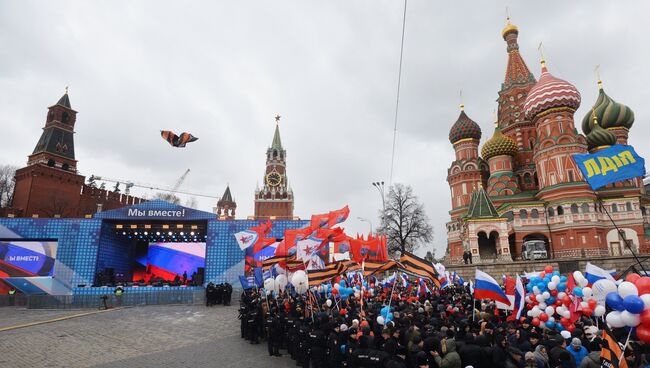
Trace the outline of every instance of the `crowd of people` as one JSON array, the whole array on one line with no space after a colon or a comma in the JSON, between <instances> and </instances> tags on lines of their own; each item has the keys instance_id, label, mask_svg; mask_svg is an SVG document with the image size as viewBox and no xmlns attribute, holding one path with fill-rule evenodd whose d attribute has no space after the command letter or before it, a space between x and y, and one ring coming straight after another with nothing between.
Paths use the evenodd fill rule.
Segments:
<instances>
[{"instance_id":1,"label":"crowd of people","mask_svg":"<svg viewBox=\"0 0 650 368\"><path fill-rule=\"evenodd\" d=\"M345 299L312 291L302 295L289 292L267 293L262 289L249 289L242 293L240 303L241 336L254 345L266 341L269 356L280 356L285 350L301 367L314 367L459 368L471 367L476 368L546 368L567 367L584 368L601 367L601 347L608 342L602 337L602 323L585 315L575 322L576 329L569 336L566 330L564 335L556 330L532 326L531 317L512 318L490 301L474 300L467 286L456 285L428 293L417 294L418 290L395 285L390 289L377 283L372 293L366 292L362 298L351 295ZM632 341L626 344L627 331L613 331L616 339L624 349L622 357L630 368L647 366L645 344ZM390 304L391 316L388 320L381 316L382 310Z\"/></svg>"}]
</instances>

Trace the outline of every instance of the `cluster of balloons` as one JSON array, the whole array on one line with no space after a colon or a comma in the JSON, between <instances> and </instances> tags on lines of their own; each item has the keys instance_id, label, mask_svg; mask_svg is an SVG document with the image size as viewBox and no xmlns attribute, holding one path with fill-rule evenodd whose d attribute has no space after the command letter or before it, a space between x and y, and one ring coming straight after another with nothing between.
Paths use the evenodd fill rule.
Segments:
<instances>
[{"instance_id":1,"label":"cluster of balloons","mask_svg":"<svg viewBox=\"0 0 650 368\"><path fill-rule=\"evenodd\" d=\"M382 326L387 323L392 321L394 317L393 318L393 314L390 310L390 306L385 306L380 310L380 314L377 318L377 323Z\"/></svg>"},{"instance_id":2,"label":"cluster of balloons","mask_svg":"<svg viewBox=\"0 0 650 368\"><path fill-rule=\"evenodd\" d=\"M309 286L308 281L308 277L305 271L301 270L297 270L299 271L294 272L291 278L291 283L294 287L297 294L303 294L308 290Z\"/></svg>"},{"instance_id":3,"label":"cluster of balloons","mask_svg":"<svg viewBox=\"0 0 650 368\"><path fill-rule=\"evenodd\" d=\"M650 343L650 277L642 277L637 274L630 274L618 286L613 282L609 280L600 280L593 284L596 289L596 284L608 281L604 285L608 292L605 298L605 304L613 310L607 314L606 319L607 323L613 328L628 327L636 327L636 333L638 338L646 343Z\"/></svg>"},{"instance_id":4,"label":"cluster of balloons","mask_svg":"<svg viewBox=\"0 0 650 368\"><path fill-rule=\"evenodd\" d=\"M334 288L332 291L332 295L338 295L342 298L341 299L345 300L351 295L355 295L353 296L357 297L361 294L357 286L353 287L355 288L347 287L346 280L341 280L338 284L334 284Z\"/></svg>"}]
</instances>

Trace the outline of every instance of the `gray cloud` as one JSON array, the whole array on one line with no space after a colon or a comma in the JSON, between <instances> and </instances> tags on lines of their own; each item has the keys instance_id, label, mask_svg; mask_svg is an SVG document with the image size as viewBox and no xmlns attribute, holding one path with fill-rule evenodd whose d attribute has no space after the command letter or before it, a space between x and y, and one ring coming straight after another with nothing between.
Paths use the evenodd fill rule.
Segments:
<instances>
[{"instance_id":1,"label":"gray cloud","mask_svg":"<svg viewBox=\"0 0 650 368\"><path fill-rule=\"evenodd\" d=\"M169 186L189 167L193 170L182 188L189 191L220 195L229 181L241 216L252 215L255 184L262 179L265 150L272 140L274 115L280 112L282 140L288 151L289 178L296 195L296 214L303 217L349 204L353 212L346 226L350 232L367 231L367 224L356 220L357 216L370 218L378 225L379 196L370 183L376 180L388 181L401 25L402 5L400 1L312 1L234 2L109 1L3 2L0 6L0 121L4 137L0 152L3 162L22 165L39 137L47 107L59 98L65 85L70 85L72 106L79 111L76 140L80 171L86 175L95 174ZM650 81L647 73L649 24L644 18L650 8L647 2L574 1L518 2L438 2L411 0L408 9L394 181L411 184L424 203L435 227L435 246L439 255L444 252L450 193L444 177L454 154L446 134L458 115L458 91L462 88L467 113L482 126L484 139L492 135L492 112L506 65L505 44L500 36L507 4L520 32L521 53L535 75L539 75L537 44L542 41L551 73L576 85L584 99L575 119L580 120L597 96L593 66L600 63L606 90L613 98L630 106L638 117L629 140L643 156L649 150L642 142L650 135L644 117L650 114L644 91ZM193 132L200 140L184 149L172 149L159 138L158 129ZM199 199L201 209L210 210L215 201Z\"/></svg>"}]
</instances>

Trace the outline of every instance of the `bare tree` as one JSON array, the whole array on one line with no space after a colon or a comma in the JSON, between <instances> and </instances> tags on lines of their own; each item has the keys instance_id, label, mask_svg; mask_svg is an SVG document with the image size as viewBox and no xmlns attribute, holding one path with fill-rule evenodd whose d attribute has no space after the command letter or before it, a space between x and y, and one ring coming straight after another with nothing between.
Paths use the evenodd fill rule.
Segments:
<instances>
[{"instance_id":1,"label":"bare tree","mask_svg":"<svg viewBox=\"0 0 650 368\"><path fill-rule=\"evenodd\" d=\"M198 208L198 201L196 197L189 197L185 202L185 207L196 209Z\"/></svg>"},{"instance_id":2,"label":"bare tree","mask_svg":"<svg viewBox=\"0 0 650 368\"><path fill-rule=\"evenodd\" d=\"M394 256L398 252L414 252L422 245L433 241L433 229L425 212L423 204L419 202L417 197L413 193L412 187L399 184L391 185L388 195L384 212L382 215L382 222L380 230L380 234L385 234L387 238L387 247L390 254Z\"/></svg>"},{"instance_id":3,"label":"bare tree","mask_svg":"<svg viewBox=\"0 0 650 368\"><path fill-rule=\"evenodd\" d=\"M0 208L10 207L12 203L13 199L15 184L15 174L17 167L10 165L0 165Z\"/></svg>"},{"instance_id":4,"label":"bare tree","mask_svg":"<svg viewBox=\"0 0 650 368\"><path fill-rule=\"evenodd\" d=\"M181 203L181 199L177 196L172 193L164 192L157 192L153 197L153 199L158 199L166 201L176 205L180 205Z\"/></svg>"}]
</instances>

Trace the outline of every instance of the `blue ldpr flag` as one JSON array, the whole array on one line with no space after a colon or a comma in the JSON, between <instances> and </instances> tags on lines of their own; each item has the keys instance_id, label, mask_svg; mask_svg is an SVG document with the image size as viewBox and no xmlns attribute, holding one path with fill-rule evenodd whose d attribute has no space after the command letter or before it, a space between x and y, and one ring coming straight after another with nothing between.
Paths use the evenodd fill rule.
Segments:
<instances>
[{"instance_id":1,"label":"blue ldpr flag","mask_svg":"<svg viewBox=\"0 0 650 368\"><path fill-rule=\"evenodd\" d=\"M257 267L255 268L254 269L254 278L256 286L262 288L264 284L263 274L263 271L261 267Z\"/></svg>"},{"instance_id":2,"label":"blue ldpr flag","mask_svg":"<svg viewBox=\"0 0 650 368\"><path fill-rule=\"evenodd\" d=\"M638 156L633 147L628 145L616 145L592 154L574 154L572 156L587 182L591 187L594 190L615 182L621 181L645 175L645 162L643 158Z\"/></svg>"},{"instance_id":3,"label":"blue ldpr flag","mask_svg":"<svg viewBox=\"0 0 650 368\"><path fill-rule=\"evenodd\" d=\"M254 287L249 284L249 283L246 276L241 275L240 277L239 275L239 279L243 289L250 289Z\"/></svg>"}]
</instances>

